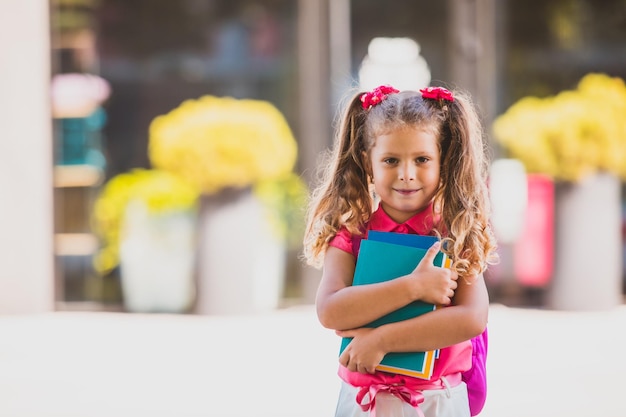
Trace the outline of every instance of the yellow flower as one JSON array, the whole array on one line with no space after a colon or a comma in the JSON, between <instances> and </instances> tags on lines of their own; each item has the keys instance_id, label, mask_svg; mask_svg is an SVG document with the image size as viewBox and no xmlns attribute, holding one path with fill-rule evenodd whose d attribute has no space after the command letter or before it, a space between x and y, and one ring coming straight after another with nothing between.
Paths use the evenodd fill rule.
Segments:
<instances>
[{"instance_id":1,"label":"yellow flower","mask_svg":"<svg viewBox=\"0 0 626 417\"><path fill-rule=\"evenodd\" d=\"M188 181L203 193L214 193L228 187L247 187L262 181L276 179L292 171L297 157L297 144L283 115L270 103L265 101L224 97L205 96L195 100L188 100L168 113L154 119L149 129L149 156L153 166L175 173Z\"/></svg>"},{"instance_id":2,"label":"yellow flower","mask_svg":"<svg viewBox=\"0 0 626 417\"><path fill-rule=\"evenodd\" d=\"M521 160L529 172L548 174L558 180L577 181L585 176L597 171L611 172L622 178L626 178L626 120L623 116L626 112L626 87L623 80L602 74L591 73L582 78L575 90L564 91L553 97L542 98L528 97L522 98L496 119L492 126L495 139L509 152L510 156Z\"/></svg>"},{"instance_id":3,"label":"yellow flower","mask_svg":"<svg viewBox=\"0 0 626 417\"><path fill-rule=\"evenodd\" d=\"M140 169L136 169L128 173L119 174L108 181L103 188L96 199L92 215L92 227L96 234L101 238L103 245L100 251L94 258L94 268L101 273L107 273L117 266L119 261L119 241L126 208L129 202L135 200L141 200L146 206L150 213L163 214L174 211L193 211L196 207L198 195L195 189L189 184L175 175L165 171Z\"/></svg>"}]
</instances>

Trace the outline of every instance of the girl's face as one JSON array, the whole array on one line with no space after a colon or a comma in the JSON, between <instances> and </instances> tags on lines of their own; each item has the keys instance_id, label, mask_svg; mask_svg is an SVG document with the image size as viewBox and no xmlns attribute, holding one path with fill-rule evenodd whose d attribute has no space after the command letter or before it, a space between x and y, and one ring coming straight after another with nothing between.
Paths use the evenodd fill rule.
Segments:
<instances>
[{"instance_id":1,"label":"girl's face","mask_svg":"<svg viewBox=\"0 0 626 417\"><path fill-rule=\"evenodd\" d=\"M404 127L390 131L386 134L376 137L375 145L370 150L368 159L370 171L372 175L375 190L380 199L382 207L393 220L399 223L404 222L425 208L432 200L439 187L440 179L440 154L437 135L433 131L410 127Z\"/></svg>"}]
</instances>

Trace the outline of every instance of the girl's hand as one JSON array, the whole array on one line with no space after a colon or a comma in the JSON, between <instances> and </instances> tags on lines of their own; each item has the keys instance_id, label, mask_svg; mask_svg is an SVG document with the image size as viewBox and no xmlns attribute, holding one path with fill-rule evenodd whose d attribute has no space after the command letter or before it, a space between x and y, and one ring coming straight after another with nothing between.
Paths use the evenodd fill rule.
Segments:
<instances>
[{"instance_id":1,"label":"girl's hand","mask_svg":"<svg viewBox=\"0 0 626 417\"><path fill-rule=\"evenodd\" d=\"M353 339L340 355L339 360L340 364L344 366L351 371L373 374L386 353L379 346L379 340L374 328L360 328L350 330L340 331L336 331L336 334L342 337L352 337Z\"/></svg>"},{"instance_id":2,"label":"girl's hand","mask_svg":"<svg viewBox=\"0 0 626 417\"><path fill-rule=\"evenodd\" d=\"M415 299L438 305L446 305L450 304L455 292L457 285L458 274L454 271L448 268L436 267L433 263L435 257L439 251L440 243L436 242L433 246L430 247L425 255L413 272L408 276L412 281L412 285L415 290Z\"/></svg>"}]
</instances>

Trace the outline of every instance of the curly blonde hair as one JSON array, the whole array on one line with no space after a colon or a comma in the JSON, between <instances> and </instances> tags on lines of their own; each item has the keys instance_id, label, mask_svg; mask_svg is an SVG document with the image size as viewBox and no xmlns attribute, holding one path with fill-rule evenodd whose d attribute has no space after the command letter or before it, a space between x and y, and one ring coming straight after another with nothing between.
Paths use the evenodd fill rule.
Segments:
<instances>
[{"instance_id":1,"label":"curly blonde hair","mask_svg":"<svg viewBox=\"0 0 626 417\"><path fill-rule=\"evenodd\" d=\"M433 207L439 219L433 232L443 237L443 249L452 259L454 268L461 276L470 277L484 272L489 264L496 262L496 242L489 223L490 205L487 187L488 162L481 123L469 95L454 90L454 101L426 99L419 92L405 91L390 95L380 103L367 110L363 109L360 99L362 92L356 94L349 103L342 117L334 147L323 162L319 186L312 191L307 216L307 225L304 240L304 256L309 265L320 267L329 243L342 226L353 234L362 234L375 206L371 191L371 177L364 159L374 145L377 137L392 130L406 126L415 126L432 131L439 137L439 148L441 153L440 186L434 198Z\"/></svg>"}]
</instances>

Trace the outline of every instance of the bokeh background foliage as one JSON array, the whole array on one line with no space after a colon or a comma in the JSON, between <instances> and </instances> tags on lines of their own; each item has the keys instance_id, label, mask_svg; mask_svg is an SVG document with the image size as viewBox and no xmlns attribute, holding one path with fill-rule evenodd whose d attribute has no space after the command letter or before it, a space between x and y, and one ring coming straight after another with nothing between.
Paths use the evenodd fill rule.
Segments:
<instances>
[{"instance_id":1,"label":"bokeh background foliage","mask_svg":"<svg viewBox=\"0 0 626 417\"><path fill-rule=\"evenodd\" d=\"M626 86L621 78L613 77L600 73L589 73L582 78L575 89L563 91L556 95L543 98L528 96L519 100L493 122L494 137L510 156L523 162L528 172L545 174L557 180L576 182L595 172L610 172L621 178L626 178Z\"/></svg>"}]
</instances>

